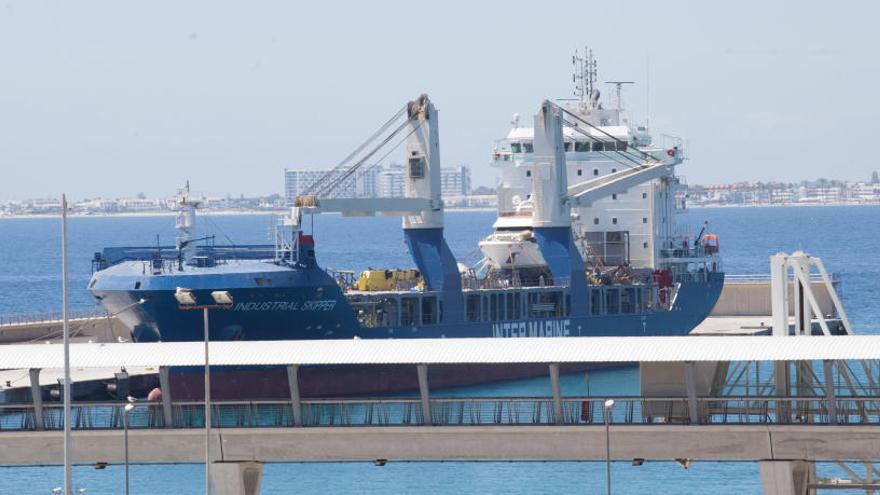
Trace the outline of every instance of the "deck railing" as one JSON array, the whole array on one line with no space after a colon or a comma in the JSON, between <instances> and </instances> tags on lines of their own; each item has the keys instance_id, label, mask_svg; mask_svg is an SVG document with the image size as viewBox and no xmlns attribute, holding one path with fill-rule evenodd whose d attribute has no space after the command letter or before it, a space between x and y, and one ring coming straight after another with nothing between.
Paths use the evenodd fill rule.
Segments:
<instances>
[{"instance_id":1,"label":"deck railing","mask_svg":"<svg viewBox=\"0 0 880 495\"><path fill-rule=\"evenodd\" d=\"M832 425L880 425L880 397L838 397L831 406L827 399L814 397L705 397L696 399L699 424L714 425L787 424ZM432 426L550 425L602 425L606 421L604 404L608 397L566 397L561 400L561 418L557 421L553 399L541 397L469 398L435 398L430 400ZM421 399L336 399L304 400L301 404L302 427L416 426L425 424ZM615 425L691 424L687 398L677 397L653 398L637 397L612 397L614 404L608 412L609 423ZM212 408L213 426L217 428L280 427L296 426L291 401L231 401L213 403ZM123 429L124 402L74 403L72 410L72 428L80 430ZM29 404L0 404L0 431L30 431L38 429L35 408ZM139 403L129 415L129 427L133 429L165 428L164 412L161 403ZM204 408L201 402L172 403L172 428L204 428ZM45 404L42 411L43 430L58 430L63 428L63 415L61 403Z\"/></svg>"},{"instance_id":2,"label":"deck railing","mask_svg":"<svg viewBox=\"0 0 880 495\"><path fill-rule=\"evenodd\" d=\"M55 312L32 313L12 314L0 314L0 326L7 325L15 325L45 323L59 321L64 317L61 311ZM68 317L71 319L80 319L106 317L108 314L106 310L99 307L89 307L87 308L71 308Z\"/></svg>"}]
</instances>

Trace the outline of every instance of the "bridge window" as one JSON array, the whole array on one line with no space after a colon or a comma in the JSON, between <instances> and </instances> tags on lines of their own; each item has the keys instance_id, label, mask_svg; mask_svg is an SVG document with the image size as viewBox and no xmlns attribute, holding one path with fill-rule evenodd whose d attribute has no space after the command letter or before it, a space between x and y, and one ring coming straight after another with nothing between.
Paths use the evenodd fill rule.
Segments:
<instances>
[{"instance_id":1,"label":"bridge window","mask_svg":"<svg viewBox=\"0 0 880 495\"><path fill-rule=\"evenodd\" d=\"M620 298L619 289L613 288L607 288L606 291L606 310L607 314L619 314L619 308Z\"/></svg>"},{"instance_id":2,"label":"bridge window","mask_svg":"<svg viewBox=\"0 0 880 495\"><path fill-rule=\"evenodd\" d=\"M612 194L612 200L617 200L617 194Z\"/></svg>"},{"instance_id":3,"label":"bridge window","mask_svg":"<svg viewBox=\"0 0 880 495\"><path fill-rule=\"evenodd\" d=\"M421 304L422 314L421 322L425 325L429 325L438 323L437 297L431 296L427 296L422 298Z\"/></svg>"},{"instance_id":4,"label":"bridge window","mask_svg":"<svg viewBox=\"0 0 880 495\"><path fill-rule=\"evenodd\" d=\"M570 142L565 142L564 145L564 149L567 153L568 152L572 151L572 143Z\"/></svg>"},{"instance_id":5,"label":"bridge window","mask_svg":"<svg viewBox=\"0 0 880 495\"><path fill-rule=\"evenodd\" d=\"M524 142L523 145L523 149L525 153L533 153L533 143L529 142Z\"/></svg>"},{"instance_id":6,"label":"bridge window","mask_svg":"<svg viewBox=\"0 0 880 495\"><path fill-rule=\"evenodd\" d=\"M604 143L600 141L597 141L592 143L592 151L604 151Z\"/></svg>"},{"instance_id":7,"label":"bridge window","mask_svg":"<svg viewBox=\"0 0 880 495\"><path fill-rule=\"evenodd\" d=\"M598 176L599 174L599 170L598 168L594 168L593 170L593 174L594 176Z\"/></svg>"},{"instance_id":8,"label":"bridge window","mask_svg":"<svg viewBox=\"0 0 880 495\"><path fill-rule=\"evenodd\" d=\"M562 300L560 292L555 291L553 292L533 292L529 294L529 303L531 315L537 318L559 317L562 313Z\"/></svg>"},{"instance_id":9,"label":"bridge window","mask_svg":"<svg viewBox=\"0 0 880 495\"><path fill-rule=\"evenodd\" d=\"M490 306L489 301L489 297L484 295L485 296L481 296L482 316L482 321L490 321L490 316L489 312Z\"/></svg>"},{"instance_id":10,"label":"bridge window","mask_svg":"<svg viewBox=\"0 0 880 495\"><path fill-rule=\"evenodd\" d=\"M398 323L398 301L392 297L381 301L380 302L377 309L377 319L380 326L396 326Z\"/></svg>"},{"instance_id":11,"label":"bridge window","mask_svg":"<svg viewBox=\"0 0 880 495\"><path fill-rule=\"evenodd\" d=\"M612 218L612 223L616 225L618 223L618 219L615 217Z\"/></svg>"},{"instance_id":12,"label":"bridge window","mask_svg":"<svg viewBox=\"0 0 880 495\"><path fill-rule=\"evenodd\" d=\"M578 176L582 176L582 169L577 169L577 174Z\"/></svg>"},{"instance_id":13,"label":"bridge window","mask_svg":"<svg viewBox=\"0 0 880 495\"><path fill-rule=\"evenodd\" d=\"M495 321L499 319L499 313L498 294L493 293L489 296L490 298L490 320Z\"/></svg>"},{"instance_id":14,"label":"bridge window","mask_svg":"<svg viewBox=\"0 0 880 495\"><path fill-rule=\"evenodd\" d=\"M599 225L600 218L596 217L594 219L594 225Z\"/></svg>"},{"instance_id":15,"label":"bridge window","mask_svg":"<svg viewBox=\"0 0 880 495\"><path fill-rule=\"evenodd\" d=\"M648 193L644 192L642 194L642 199L647 199L647 194Z\"/></svg>"},{"instance_id":16,"label":"bridge window","mask_svg":"<svg viewBox=\"0 0 880 495\"><path fill-rule=\"evenodd\" d=\"M526 177L531 177L531 172L532 171L528 170L526 172Z\"/></svg>"},{"instance_id":17,"label":"bridge window","mask_svg":"<svg viewBox=\"0 0 880 495\"><path fill-rule=\"evenodd\" d=\"M516 316L515 309L514 300L515 294L511 293L506 293L506 319L510 320L517 319L517 314Z\"/></svg>"},{"instance_id":18,"label":"bridge window","mask_svg":"<svg viewBox=\"0 0 880 495\"><path fill-rule=\"evenodd\" d=\"M642 220L643 220L643 224L647 224L648 222L648 221L647 217L643 217Z\"/></svg>"},{"instance_id":19,"label":"bridge window","mask_svg":"<svg viewBox=\"0 0 880 495\"><path fill-rule=\"evenodd\" d=\"M401 299L400 325L405 326L412 326L417 324L419 320L418 315L418 309L417 298L413 297L405 297Z\"/></svg>"},{"instance_id":20,"label":"bridge window","mask_svg":"<svg viewBox=\"0 0 880 495\"><path fill-rule=\"evenodd\" d=\"M514 300L514 313L513 319L519 319L523 318L522 311L522 294L520 293L513 294Z\"/></svg>"},{"instance_id":21,"label":"bridge window","mask_svg":"<svg viewBox=\"0 0 880 495\"><path fill-rule=\"evenodd\" d=\"M514 153L521 153L522 151L522 147L521 143L511 143L511 152Z\"/></svg>"},{"instance_id":22,"label":"bridge window","mask_svg":"<svg viewBox=\"0 0 880 495\"><path fill-rule=\"evenodd\" d=\"M596 288L590 290L590 297L591 315L599 315L601 312L601 289Z\"/></svg>"},{"instance_id":23,"label":"bridge window","mask_svg":"<svg viewBox=\"0 0 880 495\"><path fill-rule=\"evenodd\" d=\"M620 141L616 142L616 150L619 151L626 151L628 147L628 143L625 141Z\"/></svg>"},{"instance_id":24,"label":"bridge window","mask_svg":"<svg viewBox=\"0 0 880 495\"><path fill-rule=\"evenodd\" d=\"M466 299L466 313L467 321L480 321L480 306L481 299L480 295L468 295Z\"/></svg>"},{"instance_id":25,"label":"bridge window","mask_svg":"<svg viewBox=\"0 0 880 495\"><path fill-rule=\"evenodd\" d=\"M589 152L590 150L590 146L589 142L585 142L579 141L575 143L575 151L578 152Z\"/></svg>"},{"instance_id":26,"label":"bridge window","mask_svg":"<svg viewBox=\"0 0 880 495\"><path fill-rule=\"evenodd\" d=\"M620 307L621 313L630 313L634 312L635 298L635 289L631 288L626 288L621 290L621 300Z\"/></svg>"},{"instance_id":27,"label":"bridge window","mask_svg":"<svg viewBox=\"0 0 880 495\"><path fill-rule=\"evenodd\" d=\"M617 171L617 169L616 168L612 168L611 171L611 173L616 173Z\"/></svg>"}]
</instances>

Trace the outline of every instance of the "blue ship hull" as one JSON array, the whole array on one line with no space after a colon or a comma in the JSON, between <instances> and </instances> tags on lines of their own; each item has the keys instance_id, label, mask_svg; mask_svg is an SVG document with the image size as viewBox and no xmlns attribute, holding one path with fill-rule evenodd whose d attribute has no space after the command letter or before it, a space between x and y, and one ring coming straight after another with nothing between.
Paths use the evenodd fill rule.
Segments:
<instances>
[{"instance_id":1,"label":"blue ship hull","mask_svg":"<svg viewBox=\"0 0 880 495\"><path fill-rule=\"evenodd\" d=\"M147 261L123 261L97 271L88 285L94 297L131 329L135 342L203 340L203 312L183 309L174 296L178 286L190 289L200 304L211 303L211 291L229 291L234 302L230 308L208 310L211 341L248 340L284 340L378 338L423 338L625 336L685 335L708 316L720 296L724 280L723 272L703 272L679 283L675 299L670 307L631 304L625 314L592 314L583 291L569 291L566 296L585 305L580 307L569 304L552 316L522 319L478 318L466 317L447 322L441 315L431 324L380 326L365 326L360 323L353 306L332 277L316 265L296 266L256 260L231 260L214 266L153 269L157 266ZM300 371L300 386L303 396L330 396L410 390L417 386L413 370L377 369L366 367L306 367ZM224 367L213 371L212 394L217 399L266 399L285 398L288 391L286 369L274 367ZM546 366L505 367L473 366L466 368L432 367L432 386L449 387L546 374ZM170 392L176 400L199 400L204 394L201 368L174 369ZM564 288L505 289L497 293Z\"/></svg>"},{"instance_id":2,"label":"blue ship hull","mask_svg":"<svg viewBox=\"0 0 880 495\"><path fill-rule=\"evenodd\" d=\"M559 317L522 320L463 322L413 326L363 327L358 322L344 295L331 277L319 268L292 269L265 262L238 262L236 269L215 274L201 273L133 276L130 264L120 264L97 273L89 288L106 308L131 328L135 341L195 341L203 339L202 312L182 309L173 295L177 287L191 288L199 300L210 301L210 291L225 290L231 293L235 302L231 308L210 310L210 339L215 340L284 340L375 338L511 337L530 336L632 336L685 335L708 316L718 299L724 282L723 272L710 272L700 281L681 282L676 300L670 309L655 309L633 313Z\"/></svg>"}]
</instances>

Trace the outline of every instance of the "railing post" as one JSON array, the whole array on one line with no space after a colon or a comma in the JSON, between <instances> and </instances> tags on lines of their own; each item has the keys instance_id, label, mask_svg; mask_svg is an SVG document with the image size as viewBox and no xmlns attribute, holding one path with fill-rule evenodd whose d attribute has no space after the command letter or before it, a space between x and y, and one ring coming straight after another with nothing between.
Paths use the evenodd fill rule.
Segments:
<instances>
[{"instance_id":1,"label":"railing post","mask_svg":"<svg viewBox=\"0 0 880 495\"><path fill-rule=\"evenodd\" d=\"M838 424L836 402L836 398L833 381L833 360L823 360L823 368L825 392L827 407L828 420L830 424Z\"/></svg>"},{"instance_id":2,"label":"railing post","mask_svg":"<svg viewBox=\"0 0 880 495\"><path fill-rule=\"evenodd\" d=\"M789 395L790 385L789 362L776 360L774 363L775 387L775 394L777 398L776 403L776 420L777 424L786 424L790 423L790 403L786 403L784 398Z\"/></svg>"},{"instance_id":3,"label":"railing post","mask_svg":"<svg viewBox=\"0 0 880 495\"><path fill-rule=\"evenodd\" d=\"M32 398L32 403L34 408L35 424L35 430L44 430L43 410L42 391L39 381L40 368L33 368L29 370L29 375Z\"/></svg>"},{"instance_id":4,"label":"railing post","mask_svg":"<svg viewBox=\"0 0 880 495\"><path fill-rule=\"evenodd\" d=\"M690 361L685 363L685 380L687 395L687 400L690 424L695 425L700 425L700 419L698 409L696 386L696 382L695 363Z\"/></svg>"},{"instance_id":5,"label":"railing post","mask_svg":"<svg viewBox=\"0 0 880 495\"><path fill-rule=\"evenodd\" d=\"M303 426L302 419L301 398L299 386L298 371L298 365L287 365L287 371L288 381L293 419L294 426Z\"/></svg>"},{"instance_id":6,"label":"railing post","mask_svg":"<svg viewBox=\"0 0 880 495\"><path fill-rule=\"evenodd\" d=\"M557 363L553 363L549 365L549 370L553 400L554 422L556 424L563 424L563 417L561 397L561 390L559 376L560 365Z\"/></svg>"},{"instance_id":7,"label":"railing post","mask_svg":"<svg viewBox=\"0 0 880 495\"><path fill-rule=\"evenodd\" d=\"M170 380L170 369L166 366L161 366L159 369L159 376L164 424L165 428L174 428L173 419L172 400Z\"/></svg>"},{"instance_id":8,"label":"railing post","mask_svg":"<svg viewBox=\"0 0 880 495\"><path fill-rule=\"evenodd\" d=\"M431 412L430 399L430 393L428 379L428 371L427 364L419 364L417 367L418 380L421 400L423 419L423 425L432 425L433 423Z\"/></svg>"}]
</instances>

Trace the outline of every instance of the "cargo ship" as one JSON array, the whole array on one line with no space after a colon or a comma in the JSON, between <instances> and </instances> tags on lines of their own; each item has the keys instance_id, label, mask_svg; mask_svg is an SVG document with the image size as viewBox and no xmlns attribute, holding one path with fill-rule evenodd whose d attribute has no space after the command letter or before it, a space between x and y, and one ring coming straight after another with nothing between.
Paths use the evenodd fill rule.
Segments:
<instances>
[{"instance_id":1,"label":"cargo ship","mask_svg":"<svg viewBox=\"0 0 880 495\"><path fill-rule=\"evenodd\" d=\"M674 172L685 156L680 142L668 148L655 145L644 128L628 124L619 108L603 109L590 65L582 61L578 99L542 102L531 127L520 125L517 117L508 136L496 143L492 162L501 169L498 216L494 233L478 243L485 257L471 267L458 262L443 237L444 211L441 197L438 111L426 94L408 102L360 147L302 196L275 228L274 246L215 246L211 236L200 236L195 222L199 201L186 187L179 192L176 246L108 248L96 254L89 292L130 329L135 342L202 340L202 313L185 309L180 293L199 305L214 304L222 308L210 313L210 340L522 337L685 335L709 314L720 294L724 279L716 238L703 231L692 239L676 231L677 191L682 187ZM407 270L370 270L359 275L324 269L318 264L319 242L303 228L302 216L329 212L358 216L381 214L401 216L404 237L415 267ZM382 150L405 148L405 198L347 198L334 196L334 189ZM368 376L362 370L337 368L330 380L318 376L331 370L303 370L315 374L303 389L303 395L393 391L416 386L414 381ZM262 397L286 393L286 382L270 378L277 370L244 368L232 370L216 395ZM487 370L447 377L440 366L432 379L438 387L529 375L528 368L502 378ZM198 373L182 373L174 397L196 397L201 393Z\"/></svg>"}]
</instances>

